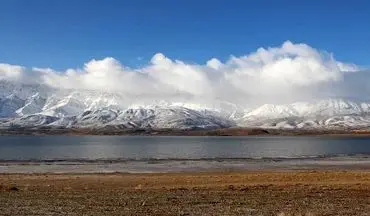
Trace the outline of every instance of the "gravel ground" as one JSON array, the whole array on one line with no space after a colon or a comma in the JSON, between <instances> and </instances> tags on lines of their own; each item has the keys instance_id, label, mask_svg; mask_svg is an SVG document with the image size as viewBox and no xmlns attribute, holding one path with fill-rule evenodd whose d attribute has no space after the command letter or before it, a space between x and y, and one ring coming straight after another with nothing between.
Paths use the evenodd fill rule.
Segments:
<instances>
[{"instance_id":1,"label":"gravel ground","mask_svg":"<svg viewBox=\"0 0 370 216\"><path fill-rule=\"evenodd\" d=\"M0 174L0 215L164 215L288 215L370 215L370 172L366 171L289 171L283 172L258 171L254 172L220 172L188 173L150 174L16 174Z\"/></svg>"}]
</instances>

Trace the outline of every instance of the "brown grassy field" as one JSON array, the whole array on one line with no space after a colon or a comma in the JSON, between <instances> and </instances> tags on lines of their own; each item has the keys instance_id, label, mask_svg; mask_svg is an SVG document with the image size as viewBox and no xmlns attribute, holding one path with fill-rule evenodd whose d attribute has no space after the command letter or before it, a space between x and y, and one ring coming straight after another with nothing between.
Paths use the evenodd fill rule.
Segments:
<instances>
[{"instance_id":1,"label":"brown grassy field","mask_svg":"<svg viewBox=\"0 0 370 216\"><path fill-rule=\"evenodd\" d=\"M74 174L0 174L0 215L370 215L370 172L364 171L289 171L281 172L257 171L255 172L233 172L181 173L157 174Z\"/></svg>"}]
</instances>

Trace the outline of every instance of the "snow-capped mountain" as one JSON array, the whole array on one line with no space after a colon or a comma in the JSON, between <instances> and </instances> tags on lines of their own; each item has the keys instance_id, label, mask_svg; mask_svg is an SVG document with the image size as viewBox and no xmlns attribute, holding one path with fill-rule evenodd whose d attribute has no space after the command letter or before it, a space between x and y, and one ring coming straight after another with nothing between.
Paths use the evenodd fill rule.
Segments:
<instances>
[{"instance_id":1,"label":"snow-capped mountain","mask_svg":"<svg viewBox=\"0 0 370 216\"><path fill-rule=\"evenodd\" d=\"M46 126L69 127L98 127L113 126L121 128L221 128L241 126L246 127L285 128L366 128L370 127L370 101L366 101L338 98L323 99L279 105L275 104L267 104L252 108L241 106L225 101L201 102L196 103L185 101L176 102L170 101L143 101L139 98L131 97L123 94L98 91L55 89L45 86L16 83L0 80L0 127L33 127Z\"/></svg>"},{"instance_id":2,"label":"snow-capped mountain","mask_svg":"<svg viewBox=\"0 0 370 216\"><path fill-rule=\"evenodd\" d=\"M2 127L27 127L50 126L75 127L103 127L109 125L126 128L222 128L235 126L235 122L229 119L229 115L234 113L220 112L218 109L195 104L185 103L171 103L162 101L151 104L133 104L134 100L120 94L95 91L81 90L65 90L48 88L44 86L37 86L22 84L17 84L5 81L0 81L0 87L2 91L0 97L0 115Z\"/></svg>"},{"instance_id":3,"label":"snow-capped mountain","mask_svg":"<svg viewBox=\"0 0 370 216\"><path fill-rule=\"evenodd\" d=\"M370 102L362 102L351 100L340 99L336 98L324 99L307 102L298 102L290 104L280 105L266 104L246 113L239 121L239 125L244 126L266 127L289 128L362 128L370 126Z\"/></svg>"}]
</instances>

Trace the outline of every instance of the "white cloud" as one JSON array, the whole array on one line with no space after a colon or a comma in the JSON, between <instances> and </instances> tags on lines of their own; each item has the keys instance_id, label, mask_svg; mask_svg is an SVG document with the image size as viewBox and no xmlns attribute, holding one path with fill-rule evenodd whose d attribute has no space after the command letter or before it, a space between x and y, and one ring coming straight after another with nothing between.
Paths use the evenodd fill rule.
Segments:
<instances>
[{"instance_id":1,"label":"white cloud","mask_svg":"<svg viewBox=\"0 0 370 216\"><path fill-rule=\"evenodd\" d=\"M359 67L354 64L348 64L334 60L333 55L319 51L305 44L297 44L287 41L281 47L273 48L259 48L256 52L240 57L231 56L229 60L225 62L212 58L204 64L188 64L178 60L173 60L160 53L155 54L148 65L135 70L124 66L114 58L108 57L101 60L92 60L84 65L83 69L69 69L63 72L57 72L52 69L34 68L29 70L20 66L0 64L0 79L4 79L36 82L58 88L69 88L98 89L108 91L118 91L124 94L133 95L140 95L157 99L169 96L188 96L201 97L209 99L217 98L230 101L241 101L247 103L251 101L269 101L273 99L289 98L293 99L310 96L314 97L324 93L335 95L337 90L331 89L334 83L341 83L345 73L358 71Z\"/></svg>"},{"instance_id":2,"label":"white cloud","mask_svg":"<svg viewBox=\"0 0 370 216\"><path fill-rule=\"evenodd\" d=\"M337 64L340 70L344 72L355 72L361 70L361 68L354 64L347 64L340 62L337 63Z\"/></svg>"},{"instance_id":3,"label":"white cloud","mask_svg":"<svg viewBox=\"0 0 370 216\"><path fill-rule=\"evenodd\" d=\"M25 68L20 66L12 65L8 64L4 64L0 63L0 79L18 80L22 75L23 71L24 73Z\"/></svg>"}]
</instances>

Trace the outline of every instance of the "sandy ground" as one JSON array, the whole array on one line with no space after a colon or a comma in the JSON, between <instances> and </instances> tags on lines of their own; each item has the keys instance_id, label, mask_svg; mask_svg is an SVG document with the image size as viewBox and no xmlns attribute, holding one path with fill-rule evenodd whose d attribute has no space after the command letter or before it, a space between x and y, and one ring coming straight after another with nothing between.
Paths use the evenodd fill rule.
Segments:
<instances>
[{"instance_id":1,"label":"sandy ground","mask_svg":"<svg viewBox=\"0 0 370 216\"><path fill-rule=\"evenodd\" d=\"M202 159L198 160L194 159L184 159L146 160L135 160L131 161L119 160L71 160L61 161L57 160L45 161L0 161L0 173L6 174L17 173L63 173L67 174L106 173L149 173L190 172L221 171L268 171L309 170L328 170L332 171L339 170L359 170L366 171L370 170L370 157L367 155L357 155L353 156L340 156L328 157L306 158L272 158L250 159L246 158L236 159Z\"/></svg>"},{"instance_id":2,"label":"sandy ground","mask_svg":"<svg viewBox=\"0 0 370 216\"><path fill-rule=\"evenodd\" d=\"M8 174L0 174L0 215L281 215L370 215L370 171L363 171L251 171L247 172L213 172L150 174Z\"/></svg>"}]
</instances>

